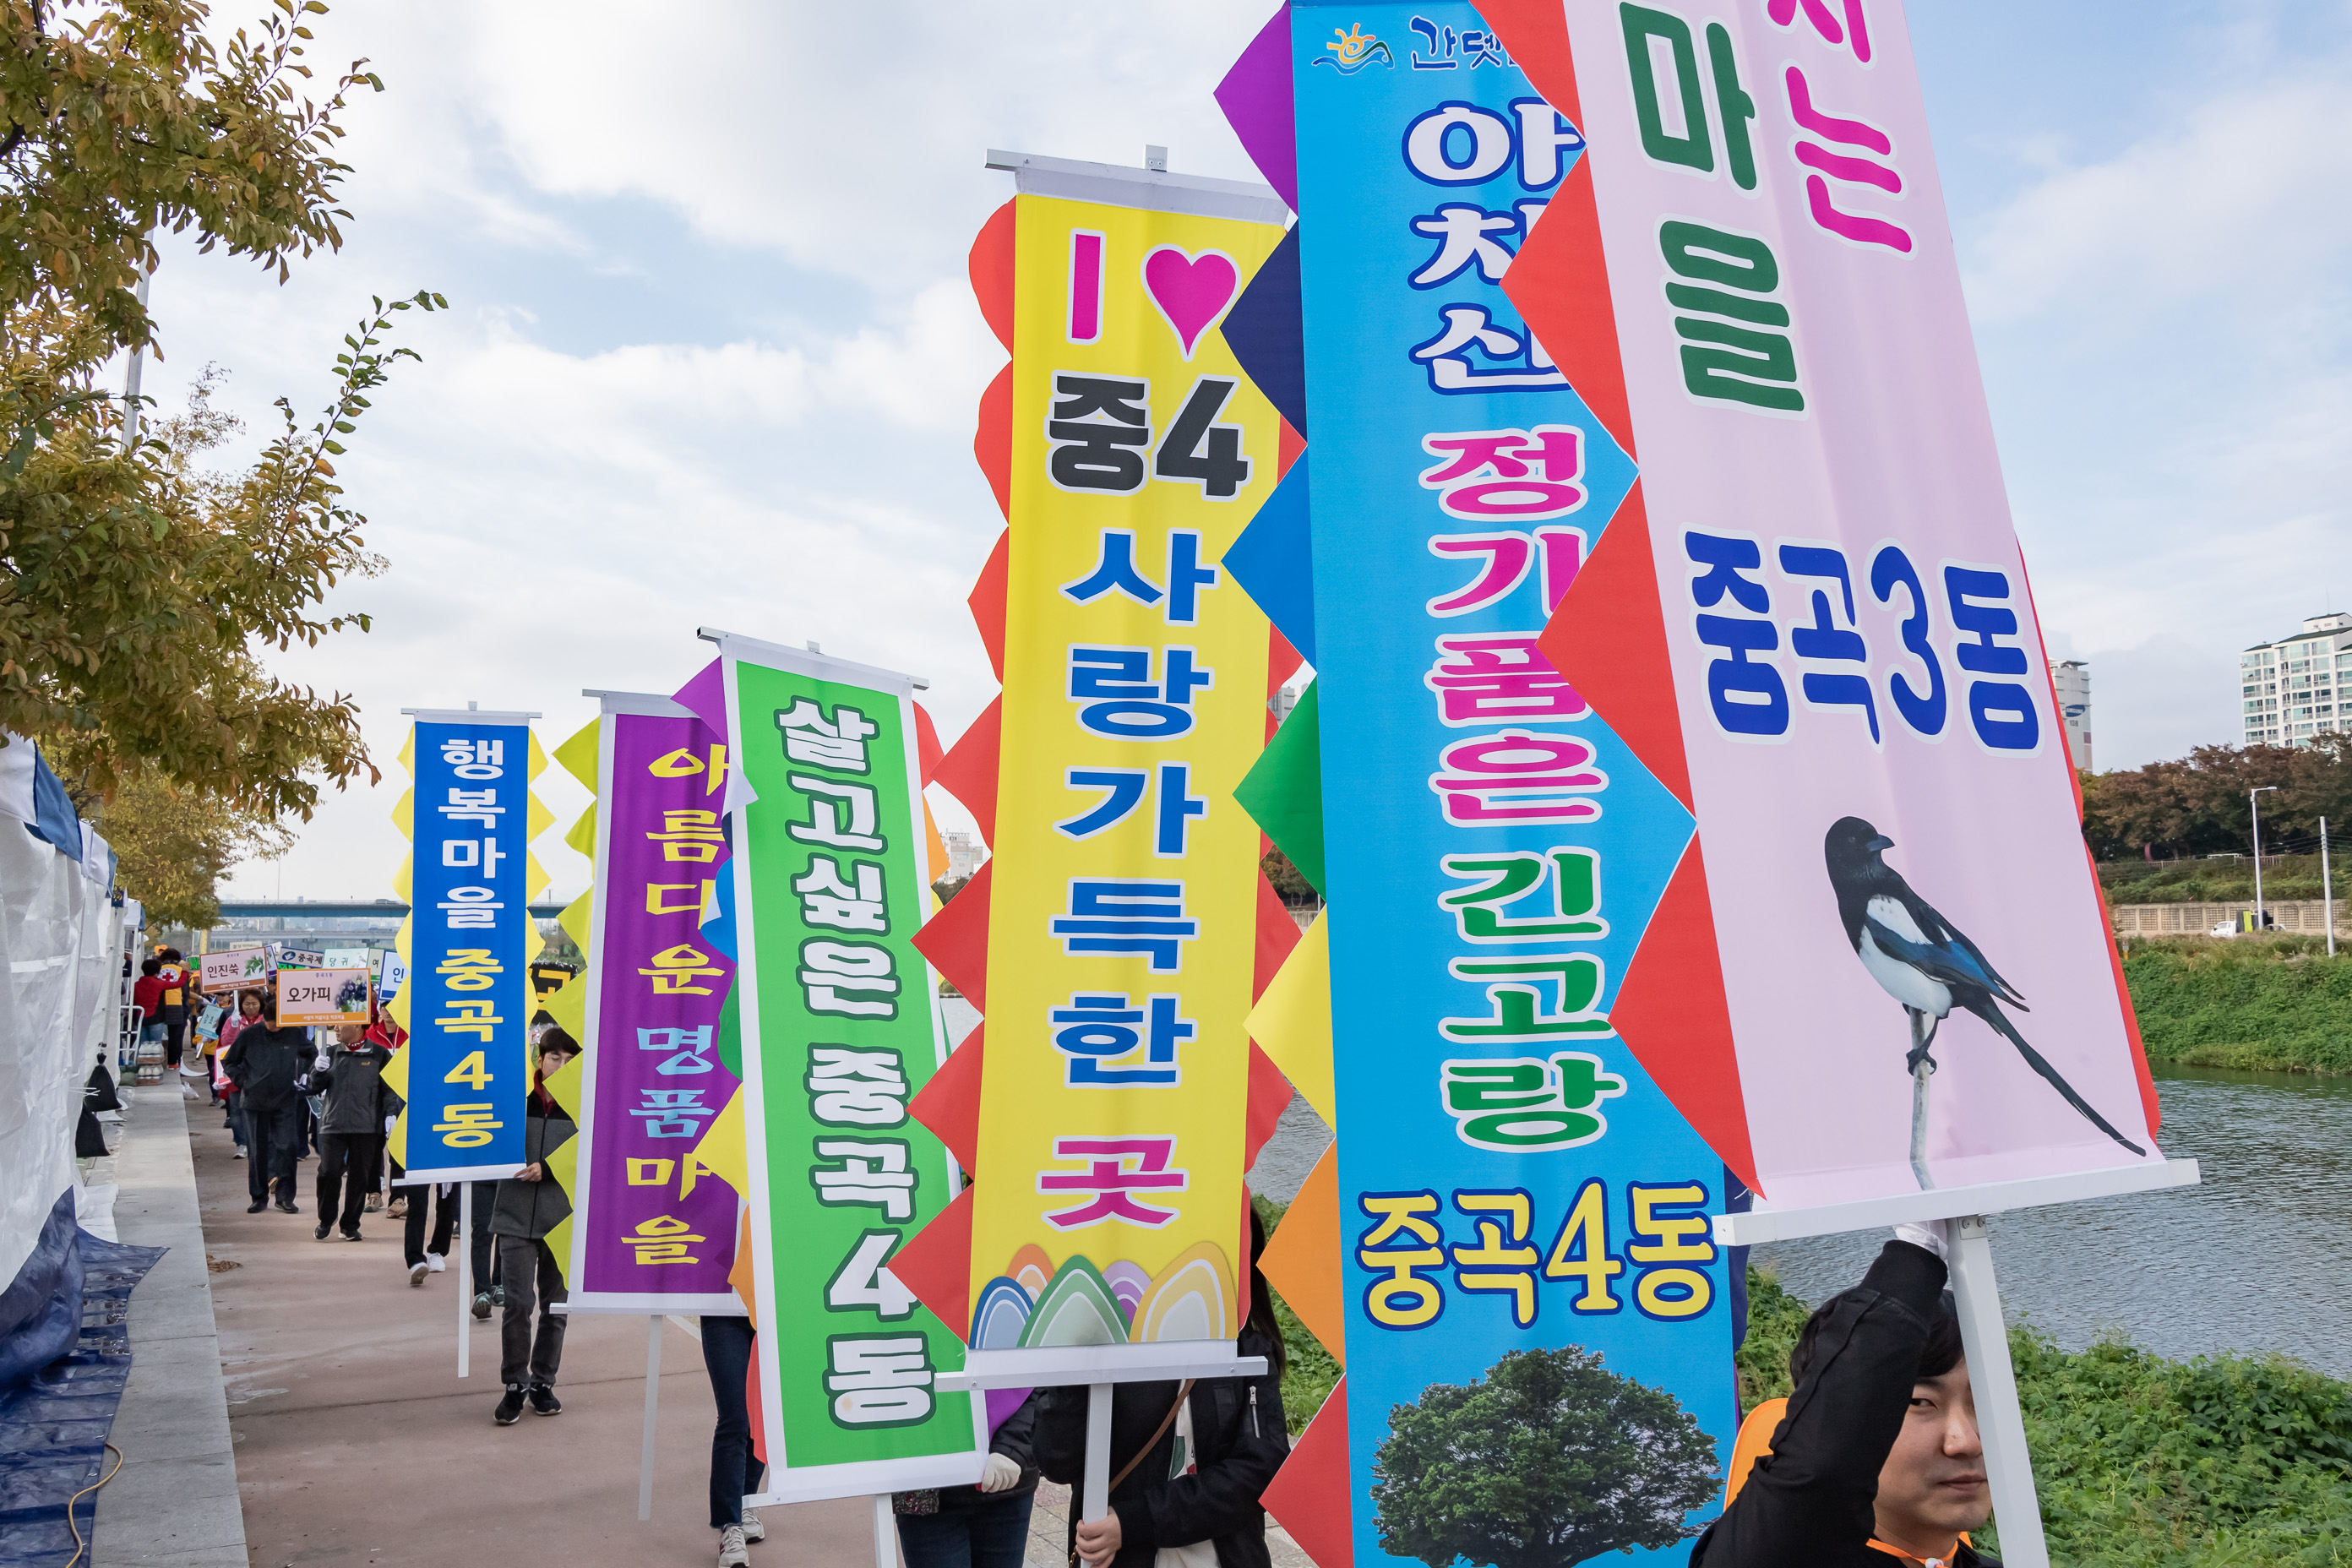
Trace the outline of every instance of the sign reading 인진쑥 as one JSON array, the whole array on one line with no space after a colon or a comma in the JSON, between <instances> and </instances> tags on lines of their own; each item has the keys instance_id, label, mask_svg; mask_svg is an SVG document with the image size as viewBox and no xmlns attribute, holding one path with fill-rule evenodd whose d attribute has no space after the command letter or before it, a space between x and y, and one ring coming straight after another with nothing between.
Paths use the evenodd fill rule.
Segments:
<instances>
[{"instance_id":1,"label":"sign reading \uc778\uc9c4\uc465","mask_svg":"<svg viewBox=\"0 0 2352 1568\"><path fill-rule=\"evenodd\" d=\"M366 968L281 969L277 976L275 1021L278 1026L331 1026L347 1024L367 1025L371 1010L371 973Z\"/></svg>"},{"instance_id":2,"label":"sign reading \uc778\uc9c4\uc465","mask_svg":"<svg viewBox=\"0 0 2352 1568\"><path fill-rule=\"evenodd\" d=\"M931 970L911 940L928 912L931 876L919 791L911 684L907 676L730 636L719 640L735 776L730 784L734 895L758 1365L772 1497L784 1500L972 1483L980 1476L988 1434L981 1398L934 1387L936 1374L962 1367L963 1345L888 1270L898 1247L955 1198L957 1172L945 1146L908 1110L946 1055Z\"/></svg>"},{"instance_id":3,"label":"sign reading \uc778\uc9c4\uc465","mask_svg":"<svg viewBox=\"0 0 2352 1568\"><path fill-rule=\"evenodd\" d=\"M266 984L272 971L266 950L257 944L253 947L207 952L201 960L200 976L203 989L216 996L244 986Z\"/></svg>"},{"instance_id":4,"label":"sign reading \uc778\uc9c4\uc465","mask_svg":"<svg viewBox=\"0 0 2352 1568\"><path fill-rule=\"evenodd\" d=\"M399 994L406 979L406 963L395 949L388 948L378 951L376 965L376 980L379 1002L388 1006Z\"/></svg>"}]
</instances>

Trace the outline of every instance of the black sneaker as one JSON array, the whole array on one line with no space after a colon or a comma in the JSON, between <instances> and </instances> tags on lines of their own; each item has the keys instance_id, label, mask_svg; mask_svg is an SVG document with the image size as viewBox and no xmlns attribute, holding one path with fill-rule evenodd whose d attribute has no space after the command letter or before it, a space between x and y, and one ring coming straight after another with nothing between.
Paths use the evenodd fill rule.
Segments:
<instances>
[{"instance_id":1,"label":"black sneaker","mask_svg":"<svg viewBox=\"0 0 2352 1568\"><path fill-rule=\"evenodd\" d=\"M314 1228L314 1239L323 1242L328 1239L331 1233L331 1224L322 1221Z\"/></svg>"},{"instance_id":2,"label":"black sneaker","mask_svg":"<svg viewBox=\"0 0 2352 1568\"><path fill-rule=\"evenodd\" d=\"M562 1413L562 1406L551 1386L541 1384L532 1385L528 1392L528 1401L534 1413L541 1416L552 1416Z\"/></svg>"},{"instance_id":3,"label":"black sneaker","mask_svg":"<svg viewBox=\"0 0 2352 1568\"><path fill-rule=\"evenodd\" d=\"M506 1293L501 1284L493 1284L489 1292L493 1305L502 1309L506 1303Z\"/></svg>"},{"instance_id":4,"label":"black sneaker","mask_svg":"<svg viewBox=\"0 0 2352 1568\"><path fill-rule=\"evenodd\" d=\"M362 1232L355 1228L341 1232L341 1239L348 1242L361 1242L363 1238Z\"/></svg>"},{"instance_id":5,"label":"black sneaker","mask_svg":"<svg viewBox=\"0 0 2352 1568\"><path fill-rule=\"evenodd\" d=\"M253 1201L246 1211L249 1214L260 1214L268 1206L266 1199Z\"/></svg>"},{"instance_id":6,"label":"black sneaker","mask_svg":"<svg viewBox=\"0 0 2352 1568\"><path fill-rule=\"evenodd\" d=\"M526 1390L520 1385L509 1385L494 1411L494 1421L500 1426L511 1426L518 1421L524 1408Z\"/></svg>"},{"instance_id":7,"label":"black sneaker","mask_svg":"<svg viewBox=\"0 0 2352 1568\"><path fill-rule=\"evenodd\" d=\"M489 1292L478 1292L474 1299L471 1309L473 1316L478 1320L486 1320L490 1316L492 1303Z\"/></svg>"},{"instance_id":8,"label":"black sneaker","mask_svg":"<svg viewBox=\"0 0 2352 1568\"><path fill-rule=\"evenodd\" d=\"M281 1212L291 1215L298 1215L301 1212L298 1205L292 1202L280 1200L276 1205Z\"/></svg>"}]
</instances>

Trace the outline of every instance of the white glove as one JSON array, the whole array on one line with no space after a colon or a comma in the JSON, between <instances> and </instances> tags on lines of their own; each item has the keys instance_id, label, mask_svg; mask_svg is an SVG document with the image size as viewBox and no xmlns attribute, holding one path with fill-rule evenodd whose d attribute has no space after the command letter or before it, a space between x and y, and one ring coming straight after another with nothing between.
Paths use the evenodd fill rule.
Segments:
<instances>
[{"instance_id":1,"label":"white glove","mask_svg":"<svg viewBox=\"0 0 2352 1568\"><path fill-rule=\"evenodd\" d=\"M331 1067L331 1062L328 1055L320 1054L314 1059L313 1070L323 1073L329 1071Z\"/></svg>"},{"instance_id":2,"label":"white glove","mask_svg":"<svg viewBox=\"0 0 2352 1568\"><path fill-rule=\"evenodd\" d=\"M983 1478L978 1484L978 1489L984 1494L1006 1490L1018 1483L1022 1473L1022 1466L1003 1455L992 1451L987 1457Z\"/></svg>"},{"instance_id":3,"label":"white glove","mask_svg":"<svg viewBox=\"0 0 2352 1568\"><path fill-rule=\"evenodd\" d=\"M394 1129L397 1120L396 1116L385 1117L383 1125L385 1136L389 1136Z\"/></svg>"},{"instance_id":4,"label":"white glove","mask_svg":"<svg viewBox=\"0 0 2352 1568\"><path fill-rule=\"evenodd\" d=\"M1902 1224L1892 1227L1895 1238L1920 1247L1948 1262L1950 1256L1950 1220L1938 1219L1929 1221Z\"/></svg>"}]
</instances>

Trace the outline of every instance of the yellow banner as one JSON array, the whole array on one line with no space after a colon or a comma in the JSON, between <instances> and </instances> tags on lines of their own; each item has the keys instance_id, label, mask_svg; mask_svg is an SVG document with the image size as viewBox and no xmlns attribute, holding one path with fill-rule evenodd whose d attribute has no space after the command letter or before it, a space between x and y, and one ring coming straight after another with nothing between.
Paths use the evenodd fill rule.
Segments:
<instances>
[{"instance_id":1,"label":"yellow banner","mask_svg":"<svg viewBox=\"0 0 2352 1568\"><path fill-rule=\"evenodd\" d=\"M1269 633L1266 619L1216 564L1277 482L1279 417L1234 362L1218 323L1284 231L1275 226L1024 195L1017 198L1010 525L1004 679L970 1298L984 1319L1008 1280L1021 1287L1024 1345L1232 1337L1239 1329L1244 1130L1260 837L1231 793L1264 746Z\"/></svg>"}]
</instances>

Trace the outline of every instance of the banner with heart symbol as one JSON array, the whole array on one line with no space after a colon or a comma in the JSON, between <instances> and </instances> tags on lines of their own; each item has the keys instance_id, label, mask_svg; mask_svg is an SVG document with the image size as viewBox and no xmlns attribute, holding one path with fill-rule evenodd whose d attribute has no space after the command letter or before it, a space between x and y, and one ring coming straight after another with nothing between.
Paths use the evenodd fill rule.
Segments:
<instances>
[{"instance_id":1,"label":"banner with heart symbol","mask_svg":"<svg viewBox=\"0 0 2352 1568\"><path fill-rule=\"evenodd\" d=\"M943 761L936 777L974 811L996 857L921 932L917 944L985 1016L986 1052L976 1030L912 1109L984 1180L891 1258L891 1271L980 1351L1233 1340L1247 1310L1246 1169L1290 1093L1244 1027L1259 989L1298 933L1260 870L1261 838L1232 793L1265 747L1269 696L1298 661L1220 563L1286 468L1286 426L1238 364L1220 326L1285 230L1231 213L1282 209L1227 181L1188 211L1181 178L1065 164L1126 205L1025 189L993 217L971 253L975 291L1013 359L983 400L976 450L1011 524L971 599L1004 692Z\"/></svg>"}]
</instances>

